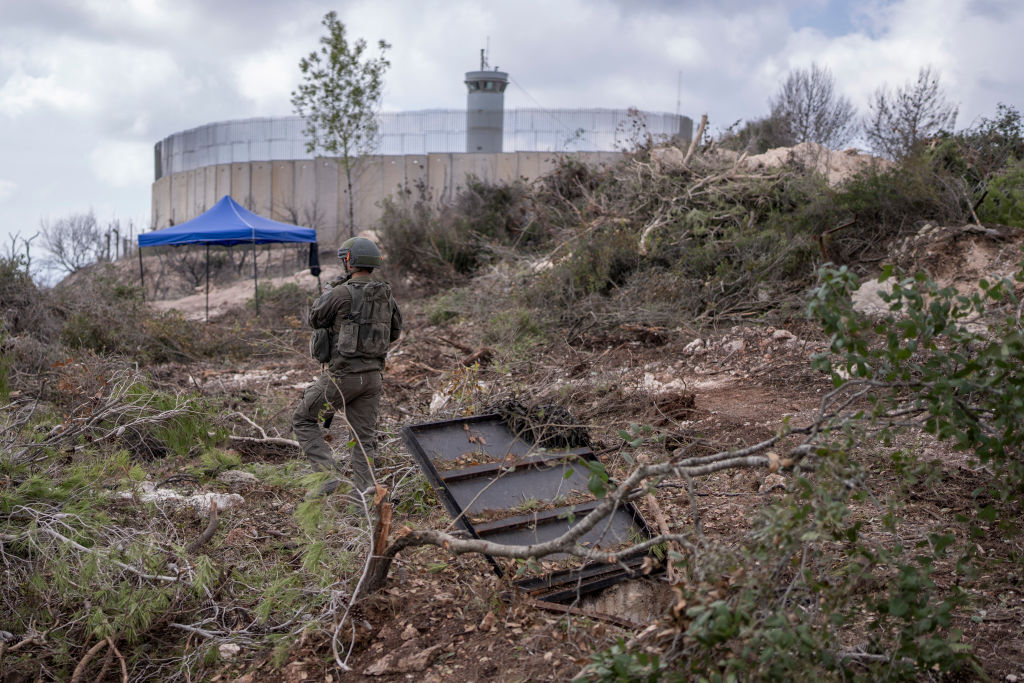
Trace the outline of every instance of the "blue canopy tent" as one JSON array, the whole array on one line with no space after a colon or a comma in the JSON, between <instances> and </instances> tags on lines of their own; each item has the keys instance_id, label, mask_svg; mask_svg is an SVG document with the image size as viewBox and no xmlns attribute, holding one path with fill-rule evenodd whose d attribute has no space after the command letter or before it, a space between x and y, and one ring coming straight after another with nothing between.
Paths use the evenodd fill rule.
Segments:
<instances>
[{"instance_id":1,"label":"blue canopy tent","mask_svg":"<svg viewBox=\"0 0 1024 683\"><path fill-rule=\"evenodd\" d=\"M209 274L209 245L231 246L242 244L252 244L253 260L254 290L257 286L256 245L270 243L311 243L310 264L312 275L319 275L316 233L314 229L300 227L275 221L256 214L244 208L226 194L221 200L200 216L181 224L138 235L140 276L144 288L144 277L141 248L170 245L206 244L206 312L208 320ZM258 297L254 291L254 298L258 315Z\"/></svg>"}]
</instances>

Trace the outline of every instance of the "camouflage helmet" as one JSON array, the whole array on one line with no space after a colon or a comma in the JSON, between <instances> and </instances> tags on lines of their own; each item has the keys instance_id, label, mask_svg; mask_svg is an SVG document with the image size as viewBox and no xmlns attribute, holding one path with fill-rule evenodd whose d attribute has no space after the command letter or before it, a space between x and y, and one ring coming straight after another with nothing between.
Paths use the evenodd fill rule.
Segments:
<instances>
[{"instance_id":1,"label":"camouflage helmet","mask_svg":"<svg viewBox=\"0 0 1024 683\"><path fill-rule=\"evenodd\" d=\"M345 241L338 250L338 258L343 261L348 269L371 269L382 266L382 258L379 249L371 240L360 237L354 237Z\"/></svg>"}]
</instances>

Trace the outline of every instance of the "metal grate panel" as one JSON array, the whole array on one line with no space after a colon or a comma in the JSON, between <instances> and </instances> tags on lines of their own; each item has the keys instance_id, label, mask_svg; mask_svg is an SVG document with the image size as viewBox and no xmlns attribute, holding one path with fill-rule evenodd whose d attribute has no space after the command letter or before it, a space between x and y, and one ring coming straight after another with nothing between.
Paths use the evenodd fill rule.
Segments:
<instances>
[{"instance_id":1,"label":"metal grate panel","mask_svg":"<svg viewBox=\"0 0 1024 683\"><path fill-rule=\"evenodd\" d=\"M582 460L596 460L590 448L551 450L537 447L516 434L499 415L484 415L404 427L402 434L410 452L459 526L472 537L508 545L527 545L554 539L566 531L599 503L587 489L588 472ZM638 575L641 557L620 565L584 564L531 575L516 582L517 588L537 598L553 601L567 601ZM611 550L652 536L646 524L633 505L626 503L581 538L580 542L592 548ZM554 555L545 560L569 562L567 555ZM503 572L494 558L488 558L499 575Z\"/></svg>"}]
</instances>

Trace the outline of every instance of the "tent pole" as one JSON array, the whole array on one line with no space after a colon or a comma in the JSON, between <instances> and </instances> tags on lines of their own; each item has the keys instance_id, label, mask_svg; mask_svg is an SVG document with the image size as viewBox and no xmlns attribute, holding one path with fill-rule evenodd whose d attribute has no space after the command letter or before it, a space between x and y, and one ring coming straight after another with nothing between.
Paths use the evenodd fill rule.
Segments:
<instances>
[{"instance_id":1,"label":"tent pole","mask_svg":"<svg viewBox=\"0 0 1024 683\"><path fill-rule=\"evenodd\" d=\"M206 322L210 321L209 320L209 265L210 245L208 242L206 245L206 298L205 302L206 314Z\"/></svg>"},{"instance_id":2,"label":"tent pole","mask_svg":"<svg viewBox=\"0 0 1024 683\"><path fill-rule=\"evenodd\" d=\"M252 246L253 254L253 264L254 286L254 294L255 312L258 317L259 313L258 292L257 269L257 252L255 239L253 238Z\"/></svg>"},{"instance_id":3,"label":"tent pole","mask_svg":"<svg viewBox=\"0 0 1024 683\"><path fill-rule=\"evenodd\" d=\"M139 260L140 274L140 278L142 293L142 297L144 303L145 300L145 288L144 275L142 254L141 247L137 249Z\"/></svg>"}]
</instances>

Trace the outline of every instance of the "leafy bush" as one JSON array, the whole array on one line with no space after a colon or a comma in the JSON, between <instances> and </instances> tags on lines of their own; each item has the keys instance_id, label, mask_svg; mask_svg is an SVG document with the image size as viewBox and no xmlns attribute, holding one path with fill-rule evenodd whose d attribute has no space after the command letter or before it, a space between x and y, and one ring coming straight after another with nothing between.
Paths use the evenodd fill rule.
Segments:
<instances>
[{"instance_id":1,"label":"leafy bush","mask_svg":"<svg viewBox=\"0 0 1024 683\"><path fill-rule=\"evenodd\" d=\"M496 249L502 247L525 247L542 242L544 238L530 218L527 187L520 181L491 184L469 176L466 186L448 203L437 208L422 182L413 188L406 188L397 200L389 198L384 202L380 227L381 241L389 260L407 272L428 277L435 277L444 273L470 275L493 258Z\"/></svg>"},{"instance_id":2,"label":"leafy bush","mask_svg":"<svg viewBox=\"0 0 1024 683\"><path fill-rule=\"evenodd\" d=\"M981 221L1000 223L1006 225L1024 228L1024 161L1014 161L988 183L986 194L978 209L978 215Z\"/></svg>"},{"instance_id":3,"label":"leafy bush","mask_svg":"<svg viewBox=\"0 0 1024 683\"><path fill-rule=\"evenodd\" d=\"M259 301L259 308L261 325L270 325L279 324L291 327L301 327L300 315L312 305L313 295L302 289L296 283L290 282L277 286L267 283L259 284L256 291ZM246 301L246 310L255 312L255 302L252 298Z\"/></svg>"},{"instance_id":4,"label":"leafy bush","mask_svg":"<svg viewBox=\"0 0 1024 683\"><path fill-rule=\"evenodd\" d=\"M852 382L870 385L871 419L885 424L894 414L920 419L925 430L963 450L970 450L1000 471L1008 485L1001 495L1014 499L1024 493L1024 339L1016 314L1019 304L1012 281L980 281L977 292L961 295L953 287L942 287L922 273L909 276L890 265L884 269L879 281L892 283L891 292L881 294L890 311L876 321L853 309L851 294L859 285L857 278L846 268L822 270L822 281L809 303L809 312L832 338L831 355L817 357L816 366L831 374L836 387ZM1015 282L1024 282L1024 269L1016 274ZM987 329L978 329L978 320L986 321Z\"/></svg>"}]
</instances>

